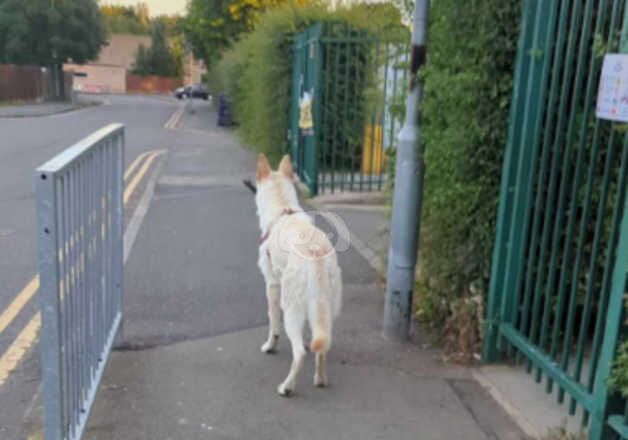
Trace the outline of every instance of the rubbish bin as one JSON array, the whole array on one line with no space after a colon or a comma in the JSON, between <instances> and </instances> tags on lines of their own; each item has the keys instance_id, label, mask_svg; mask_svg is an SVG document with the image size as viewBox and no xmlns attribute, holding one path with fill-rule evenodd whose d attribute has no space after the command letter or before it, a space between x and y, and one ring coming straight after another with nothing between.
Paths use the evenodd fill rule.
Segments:
<instances>
[{"instance_id":1,"label":"rubbish bin","mask_svg":"<svg viewBox=\"0 0 628 440\"><path fill-rule=\"evenodd\" d=\"M227 98L224 94L220 94L218 100L218 125L224 127L228 127L232 125L232 119L231 115L230 104Z\"/></svg>"}]
</instances>

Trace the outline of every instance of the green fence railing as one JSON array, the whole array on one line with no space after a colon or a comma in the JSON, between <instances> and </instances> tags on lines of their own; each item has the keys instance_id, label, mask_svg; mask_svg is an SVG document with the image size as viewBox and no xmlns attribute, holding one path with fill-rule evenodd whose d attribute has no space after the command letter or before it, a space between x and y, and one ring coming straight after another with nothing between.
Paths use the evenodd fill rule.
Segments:
<instances>
[{"instance_id":1,"label":"green fence railing","mask_svg":"<svg viewBox=\"0 0 628 440\"><path fill-rule=\"evenodd\" d=\"M558 403L568 403L567 410L573 416L579 407L591 440L626 438L627 426L621 399L609 389L608 380L614 355L623 332L622 323L628 271L628 204L626 187L628 183L628 135L622 125L597 119L595 115L595 99L604 54L619 51L622 22L625 28L626 0L525 0L522 4L522 18L508 136L503 169L483 353L486 362L509 358L524 365L538 383L544 380L546 392L555 394Z\"/></svg>"},{"instance_id":2,"label":"green fence railing","mask_svg":"<svg viewBox=\"0 0 628 440\"><path fill-rule=\"evenodd\" d=\"M380 191L385 183L388 158L394 150L407 86L406 78L408 55L407 39L376 37L363 30L353 29L343 24L318 24L295 36L294 60L289 138L289 148L295 169L312 194L341 191Z\"/></svg>"}]
</instances>

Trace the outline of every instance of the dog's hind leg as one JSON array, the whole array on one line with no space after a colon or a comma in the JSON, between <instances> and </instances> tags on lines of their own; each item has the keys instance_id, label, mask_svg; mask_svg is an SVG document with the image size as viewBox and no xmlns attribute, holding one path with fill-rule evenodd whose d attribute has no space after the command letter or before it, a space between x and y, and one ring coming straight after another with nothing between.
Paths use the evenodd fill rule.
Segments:
<instances>
[{"instance_id":1,"label":"dog's hind leg","mask_svg":"<svg viewBox=\"0 0 628 440\"><path fill-rule=\"evenodd\" d=\"M303 364L306 353L304 346L302 333L305 320L305 313L297 307L290 307L284 311L284 323L287 335L291 343L293 354L293 359L289 373L283 383L278 386L278 393L283 396L288 396L292 394L295 388L296 380L298 374Z\"/></svg>"},{"instance_id":2,"label":"dog's hind leg","mask_svg":"<svg viewBox=\"0 0 628 440\"><path fill-rule=\"evenodd\" d=\"M314 382L314 386L319 387L327 387L328 383L326 371L326 356L325 352L315 353L315 367Z\"/></svg>"},{"instance_id":3,"label":"dog's hind leg","mask_svg":"<svg viewBox=\"0 0 628 440\"><path fill-rule=\"evenodd\" d=\"M261 346L261 351L265 353L271 353L275 351L280 331L280 288L278 283L267 283L266 290L266 294L268 303L269 333L267 341Z\"/></svg>"}]
</instances>

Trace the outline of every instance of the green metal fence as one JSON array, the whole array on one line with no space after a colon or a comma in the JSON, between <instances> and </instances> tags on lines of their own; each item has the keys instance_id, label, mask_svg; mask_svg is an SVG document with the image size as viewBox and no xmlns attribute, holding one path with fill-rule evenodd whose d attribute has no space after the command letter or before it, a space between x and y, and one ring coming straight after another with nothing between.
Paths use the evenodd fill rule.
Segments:
<instances>
[{"instance_id":1,"label":"green metal fence","mask_svg":"<svg viewBox=\"0 0 628 440\"><path fill-rule=\"evenodd\" d=\"M628 267L628 203L626 191L628 167L628 137L625 126L597 119L595 115L595 100L603 57L607 53L619 51L622 25L626 26L626 0L524 0L508 138L503 169L483 353L486 362L507 358L524 364L537 382L545 382L546 392L555 393L558 403L566 403L568 412L573 415L579 407L591 439L628 438L622 403L607 386L614 354L621 336Z\"/></svg>"},{"instance_id":2,"label":"green metal fence","mask_svg":"<svg viewBox=\"0 0 628 440\"><path fill-rule=\"evenodd\" d=\"M295 41L289 138L289 148L295 169L312 194L341 191L380 191L385 183L388 158L395 147L407 84L406 77L408 56L407 39L383 39L341 24L318 24L297 35ZM307 115L311 112L313 126L309 127Z\"/></svg>"}]
</instances>

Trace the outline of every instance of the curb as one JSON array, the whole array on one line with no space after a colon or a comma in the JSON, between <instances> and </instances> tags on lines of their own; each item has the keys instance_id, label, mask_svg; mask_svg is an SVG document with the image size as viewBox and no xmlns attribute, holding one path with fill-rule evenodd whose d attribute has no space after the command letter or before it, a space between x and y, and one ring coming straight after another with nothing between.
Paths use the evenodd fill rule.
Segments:
<instances>
[{"instance_id":1,"label":"curb","mask_svg":"<svg viewBox=\"0 0 628 440\"><path fill-rule=\"evenodd\" d=\"M79 111L85 110L105 104L102 102L93 102L91 103L75 105L58 110L41 113L28 114L22 113L0 114L0 119L18 119L31 118L46 117L64 114Z\"/></svg>"},{"instance_id":2,"label":"curb","mask_svg":"<svg viewBox=\"0 0 628 440\"><path fill-rule=\"evenodd\" d=\"M531 437L533 439L540 438L541 435L530 421L522 413L517 407L513 405L510 401L486 376L481 370L480 368L471 368L471 374L474 380L479 383L504 410L527 436Z\"/></svg>"}]
</instances>

